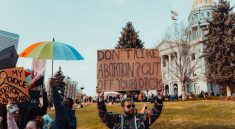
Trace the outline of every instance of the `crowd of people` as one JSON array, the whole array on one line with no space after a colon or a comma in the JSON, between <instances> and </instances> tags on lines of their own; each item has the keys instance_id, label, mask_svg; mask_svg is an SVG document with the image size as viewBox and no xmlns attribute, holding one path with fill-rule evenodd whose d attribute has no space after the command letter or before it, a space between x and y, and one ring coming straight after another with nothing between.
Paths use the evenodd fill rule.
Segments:
<instances>
[{"instance_id":1,"label":"crowd of people","mask_svg":"<svg viewBox=\"0 0 235 129\"><path fill-rule=\"evenodd\" d=\"M59 80L52 78L50 81L50 86L52 90L53 102L55 114L55 118L53 120L47 112L48 106L48 99L47 94L45 90L43 90L43 103L38 102L36 107L32 107L22 106L22 104L14 104L10 102L5 106L6 113L1 115L0 119L1 123L0 129L77 129L77 120L75 111L73 108L74 100L70 98L65 98L62 94ZM152 98L153 102L153 108L149 111L147 111L147 107L145 104L142 109L139 113L135 107L134 102L148 100L143 97L145 95L141 94L137 96L133 94L119 95L111 97L104 97L103 93L98 93L98 97L95 101L92 97L87 97L86 103L97 103L98 113L101 119L109 128L120 129L120 128L125 129L148 129L151 124L159 117L163 106L163 99L162 90L158 91L157 90L158 96ZM115 114L111 112L107 112L105 102L119 102L123 109L124 114Z\"/></svg>"},{"instance_id":2,"label":"crowd of people","mask_svg":"<svg viewBox=\"0 0 235 129\"><path fill-rule=\"evenodd\" d=\"M210 93L202 91L201 90L200 94L196 94L192 92L190 92L186 94L185 93L186 99L194 99L203 98L221 96L219 94L215 94L212 90ZM182 100L182 95L181 95L175 94L177 95L164 95L165 101L171 101L178 100Z\"/></svg>"},{"instance_id":3,"label":"crowd of people","mask_svg":"<svg viewBox=\"0 0 235 129\"><path fill-rule=\"evenodd\" d=\"M151 93L151 96L149 96L142 92L130 92L126 93L122 93L115 95L111 95L113 96L108 95L104 96L104 102L107 103L112 103L110 104L116 103L120 103L121 101L122 100L126 98L130 98L135 102L151 102L155 95Z\"/></svg>"},{"instance_id":4,"label":"crowd of people","mask_svg":"<svg viewBox=\"0 0 235 129\"><path fill-rule=\"evenodd\" d=\"M10 101L6 106L6 108L1 107L1 109L5 109L6 114L1 114L1 124L0 129L76 129L77 127L75 110L73 110L73 99L69 98L63 98L63 96L61 93L59 85L59 81L55 79L51 79L50 83L51 89L52 87L53 98L53 102L55 109L55 116L54 120L47 114L48 102L47 94L44 90L43 97L43 104L38 103L36 107L25 107L19 104L12 104Z\"/></svg>"}]
</instances>

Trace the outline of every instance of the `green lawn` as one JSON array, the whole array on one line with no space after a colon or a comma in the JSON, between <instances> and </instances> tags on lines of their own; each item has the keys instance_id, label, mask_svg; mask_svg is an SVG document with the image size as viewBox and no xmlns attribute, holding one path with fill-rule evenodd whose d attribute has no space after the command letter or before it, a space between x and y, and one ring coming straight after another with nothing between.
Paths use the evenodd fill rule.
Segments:
<instances>
[{"instance_id":1,"label":"green lawn","mask_svg":"<svg viewBox=\"0 0 235 129\"><path fill-rule=\"evenodd\" d=\"M150 127L153 129L210 129L235 129L235 101L231 101L209 100L201 100L199 101L194 101L172 102L165 102L161 115L157 121ZM97 108L95 104L93 104L81 109L77 109L78 129L107 129L104 124L100 120L97 113ZM111 106L107 105L108 111L117 112L122 112L122 108L119 104L115 104ZM140 111L143 103L136 103L138 111ZM54 113L52 109L49 113L52 117ZM149 103L147 103L149 109L153 106Z\"/></svg>"}]
</instances>

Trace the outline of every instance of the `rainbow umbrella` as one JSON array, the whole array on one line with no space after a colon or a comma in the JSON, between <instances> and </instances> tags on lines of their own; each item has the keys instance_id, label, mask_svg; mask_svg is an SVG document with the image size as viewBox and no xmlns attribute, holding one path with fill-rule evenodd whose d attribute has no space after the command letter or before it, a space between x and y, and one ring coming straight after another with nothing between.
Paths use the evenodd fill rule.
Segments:
<instances>
[{"instance_id":1,"label":"rainbow umbrella","mask_svg":"<svg viewBox=\"0 0 235 129\"><path fill-rule=\"evenodd\" d=\"M53 41L48 41L35 43L31 45L21 52L19 56L22 57L29 58L46 59L52 60L52 77L53 75L53 60L84 60L83 56L79 53L76 49L69 45L64 43L58 42L53 39Z\"/></svg>"}]
</instances>

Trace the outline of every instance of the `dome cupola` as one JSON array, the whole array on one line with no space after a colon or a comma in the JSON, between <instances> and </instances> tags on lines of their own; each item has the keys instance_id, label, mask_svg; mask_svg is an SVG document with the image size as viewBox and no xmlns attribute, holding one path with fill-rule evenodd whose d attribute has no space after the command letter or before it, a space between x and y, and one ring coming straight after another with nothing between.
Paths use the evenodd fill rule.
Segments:
<instances>
[{"instance_id":1,"label":"dome cupola","mask_svg":"<svg viewBox=\"0 0 235 129\"><path fill-rule=\"evenodd\" d=\"M198 8L203 7L210 6L214 7L215 6L215 2L212 0L195 0L192 6L191 11L193 11Z\"/></svg>"}]
</instances>

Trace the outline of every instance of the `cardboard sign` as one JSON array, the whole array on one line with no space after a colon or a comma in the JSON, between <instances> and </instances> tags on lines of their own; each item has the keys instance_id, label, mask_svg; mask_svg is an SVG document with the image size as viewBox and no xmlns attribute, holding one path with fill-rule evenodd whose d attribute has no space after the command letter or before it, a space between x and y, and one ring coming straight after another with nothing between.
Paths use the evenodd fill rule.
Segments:
<instances>
[{"instance_id":1,"label":"cardboard sign","mask_svg":"<svg viewBox=\"0 0 235 129\"><path fill-rule=\"evenodd\" d=\"M0 70L0 103L5 104L7 104L9 101L13 103L24 102L26 102L30 100L28 94L28 90L26 80L25 72L23 68L11 68L13 69L8 69Z\"/></svg>"},{"instance_id":2,"label":"cardboard sign","mask_svg":"<svg viewBox=\"0 0 235 129\"><path fill-rule=\"evenodd\" d=\"M145 90L152 90L161 89L161 83L162 83L160 62L159 49L113 49L109 50L101 50L97 51L97 61L98 59L97 66L97 92L104 91L122 91Z\"/></svg>"}]
</instances>

